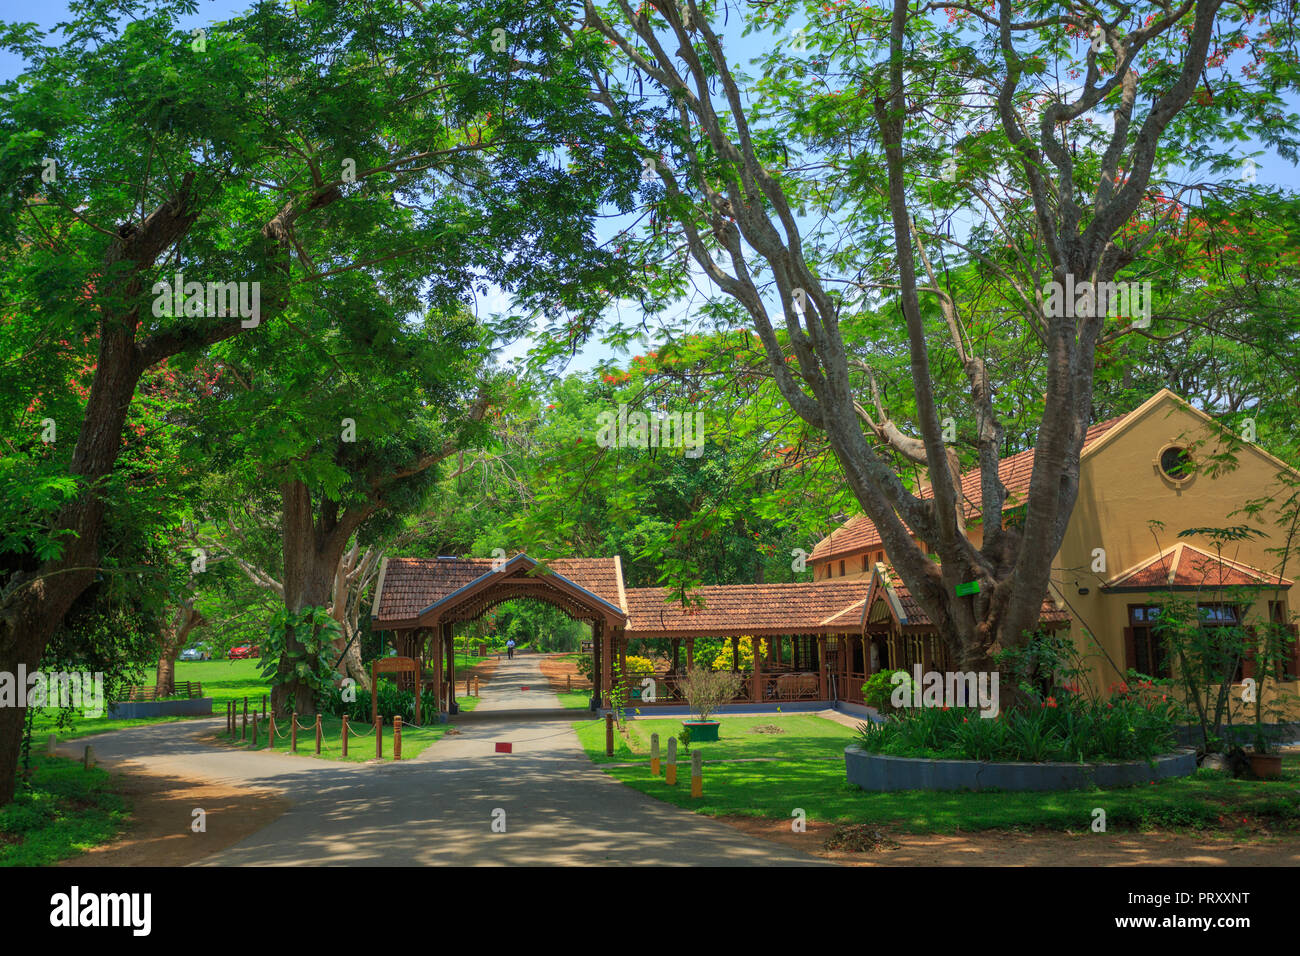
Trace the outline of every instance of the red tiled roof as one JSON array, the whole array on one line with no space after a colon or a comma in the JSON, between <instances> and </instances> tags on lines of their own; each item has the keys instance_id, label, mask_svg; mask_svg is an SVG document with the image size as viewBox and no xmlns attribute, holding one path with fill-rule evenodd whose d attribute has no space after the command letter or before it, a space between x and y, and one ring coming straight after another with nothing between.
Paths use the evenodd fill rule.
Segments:
<instances>
[{"instance_id":1,"label":"red tiled roof","mask_svg":"<svg viewBox=\"0 0 1300 956\"><path fill-rule=\"evenodd\" d=\"M1104 589L1141 590L1157 590L1167 588L1211 589L1226 587L1254 587L1265 586L1289 588L1293 581L1260 570L1244 563L1214 555L1186 542L1180 542L1172 547L1164 549L1136 566L1125 571L1103 585Z\"/></svg>"},{"instance_id":2,"label":"red tiled roof","mask_svg":"<svg viewBox=\"0 0 1300 956\"><path fill-rule=\"evenodd\" d=\"M704 586L692 592L690 597L703 600L702 606L694 604L684 607L680 601L669 601L669 590L662 588L635 588L627 590L628 614L627 634L638 636L654 633L659 636L709 635L713 636L816 633L861 633L861 608L869 590L867 580Z\"/></svg>"},{"instance_id":3,"label":"red tiled roof","mask_svg":"<svg viewBox=\"0 0 1300 956\"><path fill-rule=\"evenodd\" d=\"M857 514L816 544L811 554L811 561L827 560L861 552L882 545L882 539L873 522L865 514ZM1000 460L999 465L999 476L1007 491L1004 510L1023 504L1028 491L1034 460L1034 450L1030 449ZM981 482L981 470L977 468L963 475L961 491L967 521L979 517L982 499ZM1084 448L1097 440L1126 416L1120 416L1091 426L1085 435ZM932 488L927 484L920 489L919 498L932 497Z\"/></svg>"},{"instance_id":4,"label":"red tiled roof","mask_svg":"<svg viewBox=\"0 0 1300 956\"><path fill-rule=\"evenodd\" d=\"M398 557L386 560L377 589L371 616L379 627L412 621L426 609L493 571L494 560L481 558L443 558L431 559ZM618 558L568 558L551 560L536 576L545 579L548 572L559 576L625 613L621 570ZM534 565L531 559L518 554L500 571L504 575L527 575Z\"/></svg>"}]
</instances>

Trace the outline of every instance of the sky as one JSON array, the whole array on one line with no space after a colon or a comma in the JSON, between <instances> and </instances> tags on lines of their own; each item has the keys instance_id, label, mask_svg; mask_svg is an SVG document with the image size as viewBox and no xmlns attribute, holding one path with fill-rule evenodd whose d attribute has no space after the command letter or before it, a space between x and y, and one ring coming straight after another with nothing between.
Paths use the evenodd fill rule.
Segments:
<instances>
[{"instance_id":1,"label":"sky","mask_svg":"<svg viewBox=\"0 0 1300 956\"><path fill-rule=\"evenodd\" d=\"M68 16L66 0L43 0L39 3L0 0L0 21L34 21L43 27L51 27ZM1267 150L1257 161L1257 182L1266 185L1278 185L1300 190L1300 174L1294 166ZM201 0L200 10L194 17L185 19L178 25L184 29L191 29L225 19L247 8L249 0ZM775 41L771 35L752 34L747 37L741 36L737 18L733 18L730 27L723 29L722 34L729 50L734 50L738 60L747 61ZM586 371L605 361L619 358L609 347L593 338L569 366L570 371ZM492 288L487 295L476 296L473 305L478 314L484 316L511 311L512 303L509 295L497 288ZM0 52L0 78L9 79L17 75L22 63L11 54ZM599 233L602 239L611 239L617 231L627 225L632 217L618 217L604 222ZM501 358L507 362L521 357L527 352L531 343L525 338L504 349ZM697 269L694 274L698 297L716 292L707 278ZM617 305L626 320L640 319L636 303L624 302ZM684 302L667 318L680 318L690 314L691 302ZM1240 143L1236 151L1243 155L1261 148L1257 143Z\"/></svg>"}]
</instances>

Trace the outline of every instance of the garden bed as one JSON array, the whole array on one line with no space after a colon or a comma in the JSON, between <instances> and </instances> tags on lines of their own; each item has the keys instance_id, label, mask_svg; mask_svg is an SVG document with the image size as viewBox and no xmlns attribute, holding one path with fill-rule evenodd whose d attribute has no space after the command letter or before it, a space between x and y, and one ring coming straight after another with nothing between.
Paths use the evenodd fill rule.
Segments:
<instances>
[{"instance_id":1,"label":"garden bed","mask_svg":"<svg viewBox=\"0 0 1300 956\"><path fill-rule=\"evenodd\" d=\"M1131 786L1191 775L1197 768L1195 753L1190 749L1160 756L1151 761L1131 761L1110 763L1008 762L915 758L868 753L856 745L845 749L846 775L850 784L869 791L933 790L940 791L978 791L991 789L1009 791L1049 791Z\"/></svg>"}]
</instances>

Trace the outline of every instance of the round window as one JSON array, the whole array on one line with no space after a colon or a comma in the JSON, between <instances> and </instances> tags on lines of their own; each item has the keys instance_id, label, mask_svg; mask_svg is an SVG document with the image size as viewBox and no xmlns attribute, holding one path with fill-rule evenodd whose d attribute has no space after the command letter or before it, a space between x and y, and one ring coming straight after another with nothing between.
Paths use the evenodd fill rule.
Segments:
<instances>
[{"instance_id":1,"label":"round window","mask_svg":"<svg viewBox=\"0 0 1300 956\"><path fill-rule=\"evenodd\" d=\"M1165 449L1160 455L1159 466L1163 474L1172 481L1184 481L1192 477L1192 459L1186 449L1178 446L1172 446Z\"/></svg>"}]
</instances>

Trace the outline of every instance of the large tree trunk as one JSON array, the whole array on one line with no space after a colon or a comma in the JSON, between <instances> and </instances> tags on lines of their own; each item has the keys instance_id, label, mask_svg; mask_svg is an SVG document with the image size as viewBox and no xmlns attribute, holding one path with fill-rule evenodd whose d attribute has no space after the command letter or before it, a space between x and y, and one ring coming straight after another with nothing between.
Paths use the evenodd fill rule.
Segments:
<instances>
[{"instance_id":1,"label":"large tree trunk","mask_svg":"<svg viewBox=\"0 0 1300 956\"><path fill-rule=\"evenodd\" d=\"M314 518L310 489L302 482L293 479L282 486L282 541L284 564L283 586L285 607L288 612L296 613L310 607L328 608L331 603L333 585L342 556L354 529L351 514L345 514L342 521L338 520L336 502L323 501L319 518ZM271 702L277 717L286 718L292 711L301 714L315 713L317 701L311 684L294 675L287 656L282 656L277 669L277 681L272 690ZM286 642L286 651L300 652L306 649L290 635Z\"/></svg>"},{"instance_id":2,"label":"large tree trunk","mask_svg":"<svg viewBox=\"0 0 1300 956\"><path fill-rule=\"evenodd\" d=\"M155 692L158 697L169 696L175 694L175 664L180 651L185 647L190 632L206 623L201 613L194 609L192 596L182 604L164 626L160 638L160 656L158 661Z\"/></svg>"}]
</instances>

